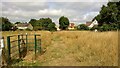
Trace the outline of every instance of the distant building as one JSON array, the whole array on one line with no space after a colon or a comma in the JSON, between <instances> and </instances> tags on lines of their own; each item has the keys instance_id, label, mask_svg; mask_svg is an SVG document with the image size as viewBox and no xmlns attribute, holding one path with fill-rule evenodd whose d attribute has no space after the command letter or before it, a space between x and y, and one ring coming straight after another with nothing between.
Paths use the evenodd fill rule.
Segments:
<instances>
[{"instance_id":1,"label":"distant building","mask_svg":"<svg viewBox=\"0 0 120 68\"><path fill-rule=\"evenodd\" d=\"M19 23L21 24L16 24L16 26L17 28L22 30L27 29L33 30L33 26L31 24L27 23Z\"/></svg>"},{"instance_id":2,"label":"distant building","mask_svg":"<svg viewBox=\"0 0 120 68\"><path fill-rule=\"evenodd\" d=\"M85 25L88 26L90 26L92 22L93 21L87 21Z\"/></svg>"},{"instance_id":3,"label":"distant building","mask_svg":"<svg viewBox=\"0 0 120 68\"><path fill-rule=\"evenodd\" d=\"M70 30L75 28L75 24L74 23L70 23L68 29Z\"/></svg>"},{"instance_id":4,"label":"distant building","mask_svg":"<svg viewBox=\"0 0 120 68\"><path fill-rule=\"evenodd\" d=\"M95 18L95 20L87 22L86 21L86 26L88 26L90 28L94 27L92 26L97 26L98 24L97 20Z\"/></svg>"}]
</instances>

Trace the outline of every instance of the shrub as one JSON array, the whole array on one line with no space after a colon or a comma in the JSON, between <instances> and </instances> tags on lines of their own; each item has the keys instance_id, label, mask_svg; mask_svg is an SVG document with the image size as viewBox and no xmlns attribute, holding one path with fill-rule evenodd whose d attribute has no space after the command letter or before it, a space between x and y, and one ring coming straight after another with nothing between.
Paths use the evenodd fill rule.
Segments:
<instances>
[{"instance_id":1,"label":"shrub","mask_svg":"<svg viewBox=\"0 0 120 68\"><path fill-rule=\"evenodd\" d=\"M77 26L77 29L80 30L89 30L89 29L85 24L81 24Z\"/></svg>"},{"instance_id":2,"label":"shrub","mask_svg":"<svg viewBox=\"0 0 120 68\"><path fill-rule=\"evenodd\" d=\"M31 29L27 28L27 29L24 30L28 31L33 31Z\"/></svg>"},{"instance_id":3,"label":"shrub","mask_svg":"<svg viewBox=\"0 0 120 68\"><path fill-rule=\"evenodd\" d=\"M119 25L114 23L110 24L103 24L103 25L98 27L98 30L101 31L108 31L115 30L119 29Z\"/></svg>"},{"instance_id":4,"label":"shrub","mask_svg":"<svg viewBox=\"0 0 120 68\"><path fill-rule=\"evenodd\" d=\"M119 29L119 25L115 23L113 23L110 25L111 29L111 30L115 30Z\"/></svg>"},{"instance_id":5,"label":"shrub","mask_svg":"<svg viewBox=\"0 0 120 68\"><path fill-rule=\"evenodd\" d=\"M91 28L90 29L90 30L94 31L92 30L98 29L98 26L96 25Z\"/></svg>"},{"instance_id":6,"label":"shrub","mask_svg":"<svg viewBox=\"0 0 120 68\"><path fill-rule=\"evenodd\" d=\"M101 25L103 26L99 26L98 30L101 31L110 31L111 29L110 25L106 24Z\"/></svg>"}]
</instances>

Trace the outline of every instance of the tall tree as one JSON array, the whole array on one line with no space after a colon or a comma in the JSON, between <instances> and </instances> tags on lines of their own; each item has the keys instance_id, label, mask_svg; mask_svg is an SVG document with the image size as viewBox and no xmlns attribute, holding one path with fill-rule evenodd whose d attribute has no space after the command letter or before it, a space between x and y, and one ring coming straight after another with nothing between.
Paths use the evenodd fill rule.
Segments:
<instances>
[{"instance_id":1,"label":"tall tree","mask_svg":"<svg viewBox=\"0 0 120 68\"><path fill-rule=\"evenodd\" d=\"M14 24L20 24L22 22L17 22Z\"/></svg>"},{"instance_id":2,"label":"tall tree","mask_svg":"<svg viewBox=\"0 0 120 68\"><path fill-rule=\"evenodd\" d=\"M59 18L59 26L60 24L59 28L63 30L66 30L68 28L69 24L69 19L66 17L63 16Z\"/></svg>"},{"instance_id":3,"label":"tall tree","mask_svg":"<svg viewBox=\"0 0 120 68\"><path fill-rule=\"evenodd\" d=\"M52 24L51 22L48 26L48 30L51 31L56 31L57 30L55 26L56 26L54 22Z\"/></svg>"},{"instance_id":4,"label":"tall tree","mask_svg":"<svg viewBox=\"0 0 120 68\"><path fill-rule=\"evenodd\" d=\"M51 22L52 24L52 19L48 18L42 18L40 19L42 23L43 30L48 30L48 26Z\"/></svg>"},{"instance_id":5,"label":"tall tree","mask_svg":"<svg viewBox=\"0 0 120 68\"><path fill-rule=\"evenodd\" d=\"M2 24L2 31L8 31L12 28L12 24L9 20L8 18L0 17L0 21Z\"/></svg>"},{"instance_id":6,"label":"tall tree","mask_svg":"<svg viewBox=\"0 0 120 68\"><path fill-rule=\"evenodd\" d=\"M99 25L107 24L111 24L114 23L118 24L118 23L120 20L120 1L118 2L108 2L107 6L105 6L103 5L100 11L100 13L94 18L98 20Z\"/></svg>"},{"instance_id":7,"label":"tall tree","mask_svg":"<svg viewBox=\"0 0 120 68\"><path fill-rule=\"evenodd\" d=\"M36 21L36 19L32 19L28 22L34 27L36 24L37 19Z\"/></svg>"},{"instance_id":8,"label":"tall tree","mask_svg":"<svg viewBox=\"0 0 120 68\"><path fill-rule=\"evenodd\" d=\"M40 18L39 20L33 19L31 19L29 23L33 25L35 31L36 30L51 30L55 29L55 23L52 22L52 19L48 18Z\"/></svg>"}]
</instances>

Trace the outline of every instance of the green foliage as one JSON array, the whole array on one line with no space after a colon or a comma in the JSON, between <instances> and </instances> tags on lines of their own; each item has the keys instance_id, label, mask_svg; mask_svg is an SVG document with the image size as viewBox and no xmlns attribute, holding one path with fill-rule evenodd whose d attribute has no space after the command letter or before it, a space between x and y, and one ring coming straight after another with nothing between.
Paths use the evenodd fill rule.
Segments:
<instances>
[{"instance_id":1,"label":"green foliage","mask_svg":"<svg viewBox=\"0 0 120 68\"><path fill-rule=\"evenodd\" d=\"M17 22L14 24L20 24L22 22Z\"/></svg>"},{"instance_id":2,"label":"green foliage","mask_svg":"<svg viewBox=\"0 0 120 68\"><path fill-rule=\"evenodd\" d=\"M100 14L99 14L93 19L96 19L98 22L100 27L101 26L104 24L109 24L114 23L118 22L116 23L120 22L120 1L118 2L108 2L107 6L105 6L103 5L101 9Z\"/></svg>"},{"instance_id":3,"label":"green foliage","mask_svg":"<svg viewBox=\"0 0 120 68\"><path fill-rule=\"evenodd\" d=\"M56 29L55 26L55 22L54 24L50 18L40 18L39 20L33 19L31 19L29 23L33 26L34 30L47 30L51 31Z\"/></svg>"},{"instance_id":4,"label":"green foliage","mask_svg":"<svg viewBox=\"0 0 120 68\"><path fill-rule=\"evenodd\" d=\"M103 5L101 9L100 14L98 14L95 18L98 22L99 24L99 28L100 26L99 30L100 28L106 31L107 30L115 30L120 29L119 27L120 21L120 1L118 2L108 2L107 6L105 6ZM110 27L110 29L106 29L109 27Z\"/></svg>"},{"instance_id":5,"label":"green foliage","mask_svg":"<svg viewBox=\"0 0 120 68\"><path fill-rule=\"evenodd\" d=\"M36 19L32 19L28 22L34 27L35 25L37 20Z\"/></svg>"},{"instance_id":6,"label":"green foliage","mask_svg":"<svg viewBox=\"0 0 120 68\"><path fill-rule=\"evenodd\" d=\"M49 30L48 27L49 24L53 22L52 21L50 18L43 18L39 19L42 21L42 29L45 30Z\"/></svg>"},{"instance_id":7,"label":"green foliage","mask_svg":"<svg viewBox=\"0 0 120 68\"><path fill-rule=\"evenodd\" d=\"M77 26L77 29L80 30L89 30L89 29L85 24L81 24Z\"/></svg>"},{"instance_id":8,"label":"green foliage","mask_svg":"<svg viewBox=\"0 0 120 68\"><path fill-rule=\"evenodd\" d=\"M57 30L55 26L55 23L50 23L48 26L49 31L56 31Z\"/></svg>"},{"instance_id":9,"label":"green foliage","mask_svg":"<svg viewBox=\"0 0 120 68\"><path fill-rule=\"evenodd\" d=\"M115 30L119 29L119 25L115 23L114 23L110 24L110 26L111 30Z\"/></svg>"},{"instance_id":10,"label":"green foliage","mask_svg":"<svg viewBox=\"0 0 120 68\"><path fill-rule=\"evenodd\" d=\"M31 29L27 28L26 31L33 31Z\"/></svg>"},{"instance_id":11,"label":"green foliage","mask_svg":"<svg viewBox=\"0 0 120 68\"><path fill-rule=\"evenodd\" d=\"M97 29L100 31L106 31L117 30L119 27L119 25L114 23L110 24L104 24Z\"/></svg>"},{"instance_id":12,"label":"green foliage","mask_svg":"<svg viewBox=\"0 0 120 68\"><path fill-rule=\"evenodd\" d=\"M94 31L92 30L98 29L98 26L96 25L91 28L90 29L90 30Z\"/></svg>"},{"instance_id":13,"label":"green foliage","mask_svg":"<svg viewBox=\"0 0 120 68\"><path fill-rule=\"evenodd\" d=\"M59 26L60 24L59 28L63 30L66 30L68 28L69 24L69 19L66 17L63 16L59 18Z\"/></svg>"},{"instance_id":14,"label":"green foliage","mask_svg":"<svg viewBox=\"0 0 120 68\"><path fill-rule=\"evenodd\" d=\"M0 17L0 21L2 25L2 31L9 31L12 27L12 25L10 21L9 20L9 19L2 17Z\"/></svg>"},{"instance_id":15,"label":"green foliage","mask_svg":"<svg viewBox=\"0 0 120 68\"><path fill-rule=\"evenodd\" d=\"M104 24L102 24L104 25L99 28L103 31L110 31L110 27L111 29L110 25Z\"/></svg>"}]
</instances>

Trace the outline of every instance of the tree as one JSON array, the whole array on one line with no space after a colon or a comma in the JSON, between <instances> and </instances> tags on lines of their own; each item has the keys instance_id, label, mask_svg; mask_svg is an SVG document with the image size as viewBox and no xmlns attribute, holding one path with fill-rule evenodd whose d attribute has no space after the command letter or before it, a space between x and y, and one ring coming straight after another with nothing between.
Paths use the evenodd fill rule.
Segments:
<instances>
[{"instance_id":1,"label":"tree","mask_svg":"<svg viewBox=\"0 0 120 68\"><path fill-rule=\"evenodd\" d=\"M17 22L14 24L20 24L22 22Z\"/></svg>"},{"instance_id":2,"label":"tree","mask_svg":"<svg viewBox=\"0 0 120 68\"><path fill-rule=\"evenodd\" d=\"M29 23L33 25L32 26L34 27L34 30L55 30L55 23L52 22L52 19L48 18L40 18L39 20L33 19L31 19Z\"/></svg>"},{"instance_id":3,"label":"tree","mask_svg":"<svg viewBox=\"0 0 120 68\"><path fill-rule=\"evenodd\" d=\"M120 25L120 1L119 2L108 2L107 6L104 6L104 5L102 7L98 15L95 18L98 21L100 27L102 28L101 26L106 26L107 27L106 25L114 25L112 27L114 26L115 29L117 30L117 29L120 29L118 26L118 25ZM112 30L115 30L112 28ZM104 24L106 24L104 25ZM116 28L118 28L116 29Z\"/></svg>"},{"instance_id":4,"label":"tree","mask_svg":"<svg viewBox=\"0 0 120 68\"><path fill-rule=\"evenodd\" d=\"M48 26L49 31L56 31L57 30L55 26L55 25L54 21L52 24L51 22Z\"/></svg>"},{"instance_id":5,"label":"tree","mask_svg":"<svg viewBox=\"0 0 120 68\"><path fill-rule=\"evenodd\" d=\"M42 23L42 27L44 28L41 29L45 30L49 30L48 27L49 24L52 23L52 19L48 18L42 18L40 19Z\"/></svg>"},{"instance_id":6,"label":"tree","mask_svg":"<svg viewBox=\"0 0 120 68\"><path fill-rule=\"evenodd\" d=\"M32 19L28 22L34 27L36 24L37 19L36 21L36 19Z\"/></svg>"},{"instance_id":7,"label":"tree","mask_svg":"<svg viewBox=\"0 0 120 68\"><path fill-rule=\"evenodd\" d=\"M100 14L99 14L95 17L100 25L105 24L103 23L108 24L118 22L119 19L120 21L120 14L119 16L120 10L120 4L119 6L120 2L120 1L118 2L108 2L107 6L105 6L103 5L100 11Z\"/></svg>"},{"instance_id":8,"label":"tree","mask_svg":"<svg viewBox=\"0 0 120 68\"><path fill-rule=\"evenodd\" d=\"M89 30L89 29L85 24L81 24L77 26L77 29L80 30Z\"/></svg>"},{"instance_id":9,"label":"tree","mask_svg":"<svg viewBox=\"0 0 120 68\"><path fill-rule=\"evenodd\" d=\"M2 31L8 31L12 28L12 24L9 20L8 18L0 17L0 21L2 25Z\"/></svg>"},{"instance_id":10,"label":"tree","mask_svg":"<svg viewBox=\"0 0 120 68\"><path fill-rule=\"evenodd\" d=\"M63 16L59 18L59 26L60 24L59 28L63 30L66 30L68 28L69 24L69 19L66 17Z\"/></svg>"}]
</instances>

